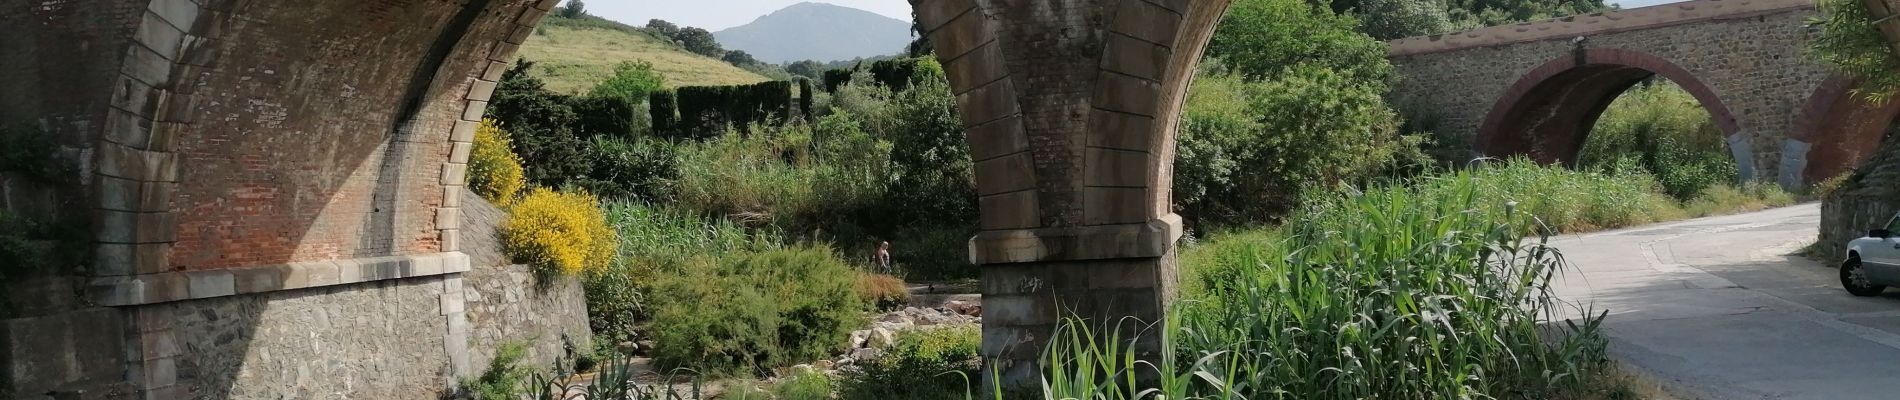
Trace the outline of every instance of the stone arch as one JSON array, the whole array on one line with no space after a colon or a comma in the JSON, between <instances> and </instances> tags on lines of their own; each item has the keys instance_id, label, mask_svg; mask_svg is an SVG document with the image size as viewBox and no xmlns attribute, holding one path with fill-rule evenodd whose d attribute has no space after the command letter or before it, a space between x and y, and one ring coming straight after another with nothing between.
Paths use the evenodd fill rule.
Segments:
<instances>
[{"instance_id":1,"label":"stone arch","mask_svg":"<svg viewBox=\"0 0 1900 400\"><path fill-rule=\"evenodd\" d=\"M1644 52L1613 48L1578 49L1571 55L1546 62L1526 72L1501 95L1486 115L1471 145L1479 154L1493 157L1523 155L1539 162L1573 164L1589 131L1603 112L1617 96L1639 82L1654 76L1662 76L1679 85L1703 106L1727 140L1743 180L1754 178L1753 153L1736 117L1710 87L1692 73L1670 61Z\"/></svg>"},{"instance_id":2,"label":"stone arch","mask_svg":"<svg viewBox=\"0 0 1900 400\"><path fill-rule=\"evenodd\" d=\"M1818 182L1853 170L1874 153L1890 127L1900 115L1900 101L1872 102L1852 92L1860 85L1860 80L1846 75L1831 75L1817 87L1801 108L1785 144L1781 169L1784 182L1796 186Z\"/></svg>"},{"instance_id":3,"label":"stone arch","mask_svg":"<svg viewBox=\"0 0 1900 400\"><path fill-rule=\"evenodd\" d=\"M982 269L986 313L983 350L987 358L1005 360L1001 378L1007 385L1034 382L1036 355L1062 317L1075 316L1098 321L1128 317L1157 323L1174 288L1174 243L1182 233L1180 218L1171 212L1170 195L1175 125L1196 65L1228 0L1093 0L1050 2L975 0L911 0L922 29L930 37L955 94L974 166L982 231L970 241L971 261ZM1137 345L1137 351L1158 351L1158 341Z\"/></svg>"}]
</instances>

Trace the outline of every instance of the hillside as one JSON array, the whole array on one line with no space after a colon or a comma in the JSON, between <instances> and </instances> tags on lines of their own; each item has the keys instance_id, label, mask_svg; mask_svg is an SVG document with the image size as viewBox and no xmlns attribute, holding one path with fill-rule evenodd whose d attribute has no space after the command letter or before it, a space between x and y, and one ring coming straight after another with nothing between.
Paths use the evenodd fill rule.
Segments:
<instances>
[{"instance_id":1,"label":"hillside","mask_svg":"<svg viewBox=\"0 0 1900 400\"><path fill-rule=\"evenodd\" d=\"M803 60L832 61L900 53L911 40L909 22L858 9L821 3L806 2L793 5L761 17L751 23L715 32L714 36L726 49L741 50L764 62L781 63Z\"/></svg>"},{"instance_id":2,"label":"hillside","mask_svg":"<svg viewBox=\"0 0 1900 400\"><path fill-rule=\"evenodd\" d=\"M706 85L724 85L762 82L768 78L728 64L720 60L690 53L671 43L620 24L592 17L585 20L568 19L550 15L539 26L535 33L519 50L518 56L536 62L535 75L545 80L549 89L559 92L579 92L587 90L610 75L614 66L625 61L643 61L651 63L664 76L667 87Z\"/></svg>"}]
</instances>

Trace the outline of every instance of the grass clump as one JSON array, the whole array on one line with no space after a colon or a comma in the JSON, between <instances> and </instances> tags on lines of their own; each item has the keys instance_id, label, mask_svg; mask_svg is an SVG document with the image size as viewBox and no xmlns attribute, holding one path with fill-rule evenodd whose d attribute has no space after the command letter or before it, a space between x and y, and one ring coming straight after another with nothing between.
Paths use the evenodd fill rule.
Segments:
<instances>
[{"instance_id":1,"label":"grass clump","mask_svg":"<svg viewBox=\"0 0 1900 400\"><path fill-rule=\"evenodd\" d=\"M895 342L882 357L861 364L858 369L844 375L839 386L840 398L850 400L865 399L962 399L967 395L970 379L979 375L981 331L972 325L945 328L904 331L897 336Z\"/></svg>"},{"instance_id":2,"label":"grass clump","mask_svg":"<svg viewBox=\"0 0 1900 400\"><path fill-rule=\"evenodd\" d=\"M520 394L529 388L528 383L535 371L517 364L526 356L526 344L518 342L509 342L501 345L482 373L476 377L462 379L459 383L459 390L450 398L473 400L517 400Z\"/></svg>"},{"instance_id":3,"label":"grass clump","mask_svg":"<svg viewBox=\"0 0 1900 400\"><path fill-rule=\"evenodd\" d=\"M1771 208L1792 205L1798 201L1795 195L1784 190L1778 184L1756 181L1739 185L1721 184L1708 187L1684 205L1689 215L1694 217L1751 212Z\"/></svg>"},{"instance_id":4,"label":"grass clump","mask_svg":"<svg viewBox=\"0 0 1900 400\"><path fill-rule=\"evenodd\" d=\"M861 273L858 278L855 287L858 294L865 304L870 305L877 310L886 311L899 309L908 304L910 296L904 281L894 276L872 273Z\"/></svg>"},{"instance_id":5,"label":"grass clump","mask_svg":"<svg viewBox=\"0 0 1900 400\"><path fill-rule=\"evenodd\" d=\"M648 330L656 341L656 362L665 368L686 367L709 373L758 372L798 362L828 357L841 350L850 331L861 325L866 309L855 290L855 272L825 246L799 245L780 249L690 259L681 274L661 276L654 291L655 310Z\"/></svg>"},{"instance_id":6,"label":"grass clump","mask_svg":"<svg viewBox=\"0 0 1900 400\"><path fill-rule=\"evenodd\" d=\"M663 207L632 200L613 200L603 204L609 226L617 233L615 247L616 261L603 270L587 275L584 282L591 326L596 335L609 343L631 340L640 323L650 318L653 309L647 298L658 276L685 274L688 259L732 253L780 249L784 240L768 231L749 231L723 219L709 219L680 209Z\"/></svg>"},{"instance_id":7,"label":"grass clump","mask_svg":"<svg viewBox=\"0 0 1900 400\"><path fill-rule=\"evenodd\" d=\"M585 272L603 269L612 263L615 253L616 233L608 227L598 200L590 194L561 192L537 187L511 207L509 222L503 230L504 246L512 257L533 266L543 273L576 275Z\"/></svg>"},{"instance_id":8,"label":"grass clump","mask_svg":"<svg viewBox=\"0 0 1900 400\"><path fill-rule=\"evenodd\" d=\"M811 370L799 370L772 387L772 397L781 400L822 400L831 399L837 385L831 377L822 372Z\"/></svg>"},{"instance_id":9,"label":"grass clump","mask_svg":"<svg viewBox=\"0 0 1900 400\"><path fill-rule=\"evenodd\" d=\"M1545 398L1581 387L1608 366L1597 315L1575 321L1552 321L1560 308L1547 283L1565 263L1557 251L1527 232L1541 231L1540 224L1523 208L1486 192L1511 176L1487 170L1463 172L1315 199L1302 208L1281 233L1229 234L1183 256L1183 268L1201 277L1199 293L1177 307L1164 331L1165 356L1159 364L1157 394L1172 398L1226 398L1347 399L1378 398ZM1139 388L1120 373L1148 368L1135 362L1123 338L1067 329L1045 355L1045 391L1061 398L1140 399Z\"/></svg>"},{"instance_id":10,"label":"grass clump","mask_svg":"<svg viewBox=\"0 0 1900 400\"><path fill-rule=\"evenodd\" d=\"M484 119L476 131L472 148L468 161L468 183L471 190L490 202L504 205L510 203L525 185L525 172L520 158L513 153L511 140L506 131L501 129L498 122L492 119Z\"/></svg>"}]
</instances>

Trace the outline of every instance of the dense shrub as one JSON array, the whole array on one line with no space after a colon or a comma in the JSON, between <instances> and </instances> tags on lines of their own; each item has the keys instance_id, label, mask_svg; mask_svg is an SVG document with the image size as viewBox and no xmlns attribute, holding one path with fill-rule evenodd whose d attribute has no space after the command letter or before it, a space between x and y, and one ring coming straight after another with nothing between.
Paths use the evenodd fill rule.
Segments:
<instances>
[{"instance_id":1,"label":"dense shrub","mask_svg":"<svg viewBox=\"0 0 1900 400\"><path fill-rule=\"evenodd\" d=\"M612 263L615 253L616 233L608 227L598 200L592 194L558 192L543 188L538 188L531 191L510 208L509 221L503 230L504 244L509 254L518 261L530 264L543 273L560 273L572 275L602 269Z\"/></svg>"},{"instance_id":2,"label":"dense shrub","mask_svg":"<svg viewBox=\"0 0 1900 400\"><path fill-rule=\"evenodd\" d=\"M882 198L892 144L871 137L858 129L844 116L832 115L815 124L772 127L752 126L748 134L731 133L699 143L681 145L678 149L678 179L674 195L682 206L706 213L727 216L758 224L773 224L797 232L821 226L821 222L839 222L839 217L876 203Z\"/></svg>"},{"instance_id":3,"label":"dense shrub","mask_svg":"<svg viewBox=\"0 0 1900 400\"><path fill-rule=\"evenodd\" d=\"M524 60L506 72L493 95L489 108L490 115L508 129L512 139L515 152L522 159L528 181L538 186L557 187L566 185L570 179L583 175L592 168L588 162L586 142L575 130L580 124L580 115L574 110L572 97L547 91L543 82L527 73L535 64Z\"/></svg>"},{"instance_id":4,"label":"dense shrub","mask_svg":"<svg viewBox=\"0 0 1900 400\"><path fill-rule=\"evenodd\" d=\"M572 181L573 185L607 198L636 198L652 201L671 199L673 181L677 178L677 161L673 143L663 140L650 138L630 139L598 136L590 140L587 163L591 168L586 174Z\"/></svg>"},{"instance_id":5,"label":"dense shrub","mask_svg":"<svg viewBox=\"0 0 1900 400\"><path fill-rule=\"evenodd\" d=\"M1217 244L1218 256L1183 256L1183 267L1202 277L1197 300L1184 302L1169 329L1180 362L1161 371L1220 378L1169 389L1169 399L1232 389L1242 396L1314 399L1383 398L1546 398L1558 390L1580 387L1583 379L1607 366L1596 317L1586 317L1570 325L1552 323L1552 297L1546 284L1562 263L1555 250L1523 235L1537 228L1522 208L1486 194L1498 177L1475 171L1418 180L1411 186L1378 186L1359 192L1317 197L1298 213L1281 242L1273 234L1233 236L1241 245ZM1079 392L1104 390L1069 384L1102 366L1076 364L1075 357L1100 346L1059 339L1054 365L1051 392L1063 397L1096 398ZM1112 350L1103 364L1122 365ZM1174 379L1201 380L1185 374Z\"/></svg>"},{"instance_id":6,"label":"dense shrub","mask_svg":"<svg viewBox=\"0 0 1900 400\"><path fill-rule=\"evenodd\" d=\"M904 281L893 276L873 273L863 273L857 278L855 289L862 301L877 310L886 311L903 308L908 302L910 296Z\"/></svg>"},{"instance_id":7,"label":"dense shrub","mask_svg":"<svg viewBox=\"0 0 1900 400\"><path fill-rule=\"evenodd\" d=\"M1208 55L1229 63L1238 74L1254 79L1269 79L1296 65L1307 65L1331 71L1349 81L1381 85L1374 91L1383 92L1385 84L1395 77L1384 43L1358 31L1358 22L1350 16L1337 14L1323 5L1316 5L1300 0L1239 0L1231 5L1216 29L1207 49Z\"/></svg>"},{"instance_id":8,"label":"dense shrub","mask_svg":"<svg viewBox=\"0 0 1900 400\"><path fill-rule=\"evenodd\" d=\"M449 398L472 400L518 400L519 394L527 391L532 370L517 364L526 356L526 345L519 342L508 342L501 345L480 375L461 379L456 395Z\"/></svg>"},{"instance_id":9,"label":"dense shrub","mask_svg":"<svg viewBox=\"0 0 1900 400\"><path fill-rule=\"evenodd\" d=\"M683 128L675 128L687 133L688 137L701 138L719 135L729 127L782 121L795 115L793 108L794 99L789 81L769 81L747 85L715 86L690 86L676 88L673 93Z\"/></svg>"},{"instance_id":10,"label":"dense shrub","mask_svg":"<svg viewBox=\"0 0 1900 400\"><path fill-rule=\"evenodd\" d=\"M1175 201L1183 216L1199 221L1215 220L1231 222L1259 221L1279 217L1296 205L1305 190L1326 190L1341 183L1360 182L1385 174L1396 163L1428 163L1417 149L1417 140L1398 135L1397 118L1372 86L1353 84L1344 76L1310 66L1297 66L1272 80L1255 82L1214 69L1206 70L1193 83L1183 114L1175 162Z\"/></svg>"},{"instance_id":11,"label":"dense shrub","mask_svg":"<svg viewBox=\"0 0 1900 400\"><path fill-rule=\"evenodd\" d=\"M1645 172L1656 177L1666 193L1680 200L1687 200L1714 185L1735 182L1738 178L1737 168L1726 146L1726 142L1709 115L1695 98L1674 84L1664 82L1635 88L1618 97L1605 111L1591 130L1579 155L1579 166L1611 172Z\"/></svg>"},{"instance_id":12,"label":"dense shrub","mask_svg":"<svg viewBox=\"0 0 1900 400\"><path fill-rule=\"evenodd\" d=\"M847 400L898 399L963 399L981 375L979 371L981 335L979 328L966 326L901 332L883 357L860 364L857 370L846 373L841 378L839 397Z\"/></svg>"},{"instance_id":13,"label":"dense shrub","mask_svg":"<svg viewBox=\"0 0 1900 400\"><path fill-rule=\"evenodd\" d=\"M684 273L686 260L695 257L715 257L725 254L778 249L783 240L768 232L749 232L725 219L709 219L681 210L657 207L631 200L607 201L603 206L609 224L617 234L615 262L604 270L588 275L585 281L590 325L601 342L614 343L630 339L638 323L648 319L652 311L647 298L658 276Z\"/></svg>"},{"instance_id":14,"label":"dense shrub","mask_svg":"<svg viewBox=\"0 0 1900 400\"><path fill-rule=\"evenodd\" d=\"M520 158L513 153L512 143L506 131L502 130L494 119L485 119L476 132L468 162L468 183L471 190L492 203L505 204L512 202L516 195L524 186L524 171Z\"/></svg>"},{"instance_id":15,"label":"dense shrub","mask_svg":"<svg viewBox=\"0 0 1900 400\"><path fill-rule=\"evenodd\" d=\"M857 272L843 262L828 247L805 245L753 253L734 253L690 259L680 273L660 276L653 301L657 306L649 329L656 342L656 361L664 368L688 366L707 372L752 372L830 356L841 350L850 331L861 324L866 309L854 289Z\"/></svg>"}]
</instances>

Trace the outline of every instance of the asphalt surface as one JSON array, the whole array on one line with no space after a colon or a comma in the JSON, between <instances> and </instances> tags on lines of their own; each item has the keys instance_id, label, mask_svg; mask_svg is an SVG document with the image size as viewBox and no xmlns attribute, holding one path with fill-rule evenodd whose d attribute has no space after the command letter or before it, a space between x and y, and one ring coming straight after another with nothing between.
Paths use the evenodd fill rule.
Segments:
<instances>
[{"instance_id":1,"label":"asphalt surface","mask_svg":"<svg viewBox=\"0 0 1900 400\"><path fill-rule=\"evenodd\" d=\"M1610 351L1628 370L1649 377L1678 397L1706 399L1900 399L1900 288L1878 297L1853 297L1840 288L1834 267L1793 254L1815 239L1820 210L1815 203L1751 213L1699 219L1614 231L1556 237L1551 240L1573 265L1554 284L1559 297L1577 307L1608 313L1605 326L1611 339Z\"/></svg>"}]
</instances>

